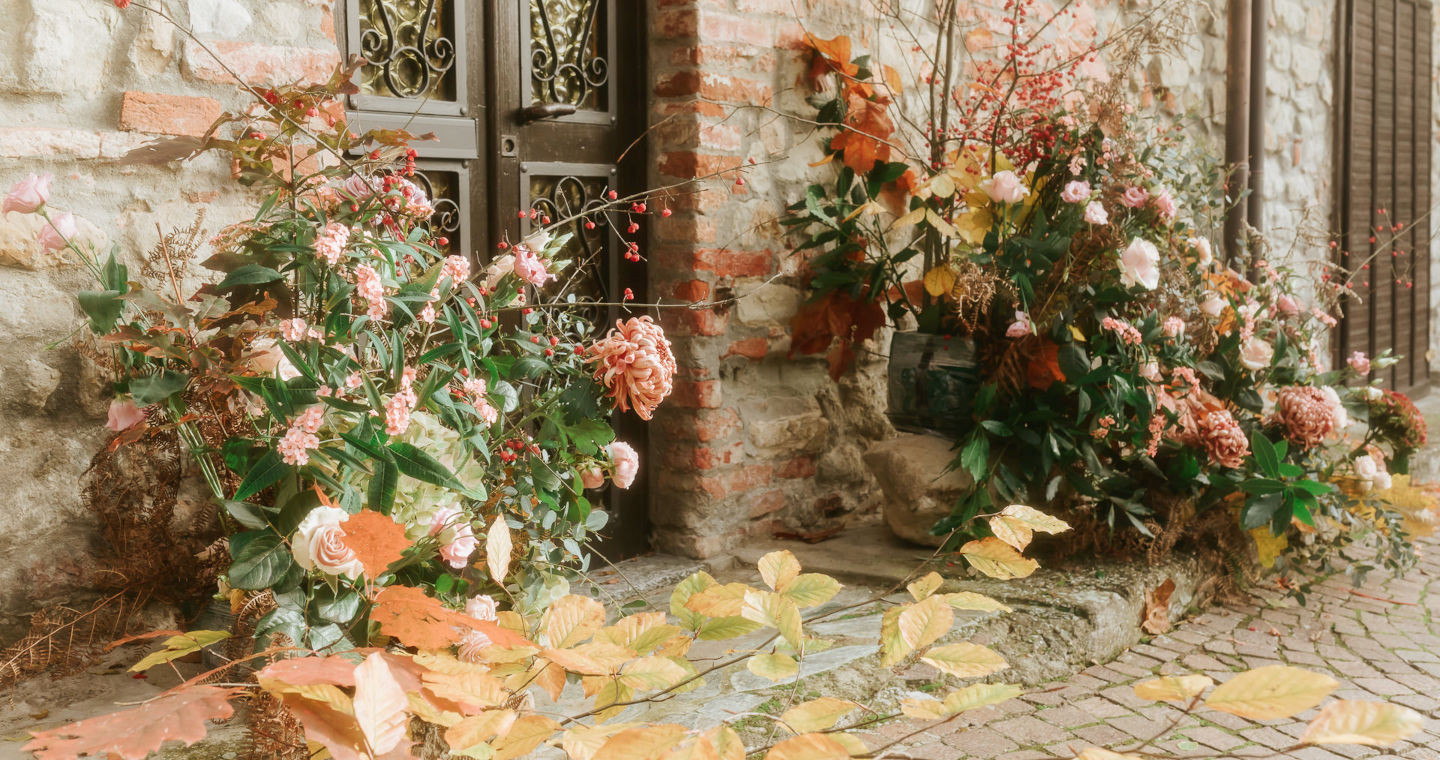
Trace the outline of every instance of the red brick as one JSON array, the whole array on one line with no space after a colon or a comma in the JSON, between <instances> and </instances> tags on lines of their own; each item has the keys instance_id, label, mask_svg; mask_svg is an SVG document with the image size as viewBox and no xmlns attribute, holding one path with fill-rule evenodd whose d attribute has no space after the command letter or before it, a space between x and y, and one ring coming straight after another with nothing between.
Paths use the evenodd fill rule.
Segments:
<instances>
[{"instance_id":1,"label":"red brick","mask_svg":"<svg viewBox=\"0 0 1440 760\"><path fill-rule=\"evenodd\" d=\"M774 54L767 49L743 45L723 46L701 44L676 48L671 52L670 61L675 66L703 66L709 69L727 69L746 70L756 72L770 72L774 70L776 62Z\"/></svg>"},{"instance_id":2,"label":"red brick","mask_svg":"<svg viewBox=\"0 0 1440 760\"><path fill-rule=\"evenodd\" d=\"M691 151L676 151L663 154L658 166L660 173L670 176L687 179L712 176L738 169L744 164L743 159L735 156L721 156L698 153Z\"/></svg>"},{"instance_id":3,"label":"red brick","mask_svg":"<svg viewBox=\"0 0 1440 760\"><path fill-rule=\"evenodd\" d=\"M697 478L697 484L704 493L714 499L723 499L738 494L744 493L769 483L772 477L773 471L769 465L751 465L712 475L705 475Z\"/></svg>"},{"instance_id":4,"label":"red brick","mask_svg":"<svg viewBox=\"0 0 1440 760\"><path fill-rule=\"evenodd\" d=\"M765 337L752 337L733 342L722 358L733 356L742 356L754 360L762 360L768 354L769 342Z\"/></svg>"},{"instance_id":5,"label":"red brick","mask_svg":"<svg viewBox=\"0 0 1440 760\"><path fill-rule=\"evenodd\" d=\"M735 6L738 11L784 15L790 15L794 13L793 0L735 0Z\"/></svg>"},{"instance_id":6,"label":"red brick","mask_svg":"<svg viewBox=\"0 0 1440 760\"><path fill-rule=\"evenodd\" d=\"M695 302L704 300L709 297L710 291L709 285L703 281L693 279L674 284L672 292L672 297L685 302Z\"/></svg>"},{"instance_id":7,"label":"red brick","mask_svg":"<svg viewBox=\"0 0 1440 760\"><path fill-rule=\"evenodd\" d=\"M816 462L814 458L809 456L801 456L780 464L775 471L776 476L782 478L804 478L813 477L816 472Z\"/></svg>"},{"instance_id":8,"label":"red brick","mask_svg":"<svg viewBox=\"0 0 1440 760\"><path fill-rule=\"evenodd\" d=\"M122 130L180 136L199 136L205 134L209 128L223 113L223 107L218 101L211 98L173 95L132 91L123 93L118 127Z\"/></svg>"},{"instance_id":9,"label":"red brick","mask_svg":"<svg viewBox=\"0 0 1440 760\"><path fill-rule=\"evenodd\" d=\"M335 48L312 48L268 45L222 40L207 40L206 44L215 54L208 52L194 40L186 40L184 54L188 75L200 80L234 85L233 75L216 60L216 55L246 83L257 84L319 83L327 80L341 60Z\"/></svg>"},{"instance_id":10,"label":"red brick","mask_svg":"<svg viewBox=\"0 0 1440 760\"><path fill-rule=\"evenodd\" d=\"M726 438L739 432L741 428L741 421L737 413L731 409L701 410L695 417L695 426L696 436L700 441L705 442Z\"/></svg>"},{"instance_id":11,"label":"red brick","mask_svg":"<svg viewBox=\"0 0 1440 760\"><path fill-rule=\"evenodd\" d=\"M773 266L771 253L767 251L735 251L724 249L701 249L694 252L694 266L696 270L709 271L723 277L747 277L764 276L770 274Z\"/></svg>"},{"instance_id":12,"label":"red brick","mask_svg":"<svg viewBox=\"0 0 1440 760\"><path fill-rule=\"evenodd\" d=\"M749 507L749 517L753 519L777 512L785 506L786 502L784 493L778 489L773 489L746 497Z\"/></svg>"},{"instance_id":13,"label":"red brick","mask_svg":"<svg viewBox=\"0 0 1440 760\"><path fill-rule=\"evenodd\" d=\"M701 217L677 215L667 220L665 224L657 225L653 234L662 241L669 241L689 243L714 243L717 237L717 232L713 220ZM656 247L651 250L652 262L666 257L656 255L660 248ZM670 257L678 264L681 260L673 256L674 249L669 249Z\"/></svg>"},{"instance_id":14,"label":"red brick","mask_svg":"<svg viewBox=\"0 0 1440 760\"><path fill-rule=\"evenodd\" d=\"M769 47L774 39L774 24L766 21L751 19L706 11L699 14L696 34L700 39L712 42L737 42Z\"/></svg>"},{"instance_id":15,"label":"red brick","mask_svg":"<svg viewBox=\"0 0 1440 760\"><path fill-rule=\"evenodd\" d=\"M699 100L687 100L678 102L661 103L657 110L658 115L665 116L680 114L697 114L713 117L724 117L730 114L725 105Z\"/></svg>"},{"instance_id":16,"label":"red brick","mask_svg":"<svg viewBox=\"0 0 1440 760\"><path fill-rule=\"evenodd\" d=\"M652 28L652 33L654 37L661 39L692 38L696 36L699 25L699 12L691 7L678 10L664 11L656 14Z\"/></svg>"},{"instance_id":17,"label":"red brick","mask_svg":"<svg viewBox=\"0 0 1440 760\"><path fill-rule=\"evenodd\" d=\"M706 73L700 77L698 95L704 99L734 103L757 104L769 104L773 95L773 89L768 83L711 73Z\"/></svg>"},{"instance_id":18,"label":"red brick","mask_svg":"<svg viewBox=\"0 0 1440 760\"><path fill-rule=\"evenodd\" d=\"M722 392L720 382L712 380L704 381L676 381L668 403L681 408L718 408L721 403Z\"/></svg>"},{"instance_id":19,"label":"red brick","mask_svg":"<svg viewBox=\"0 0 1440 760\"><path fill-rule=\"evenodd\" d=\"M740 463L744 456L744 446L742 442L737 441L717 447L676 445L668 446L663 457L669 467L680 469L709 470L728 465Z\"/></svg>"},{"instance_id":20,"label":"red brick","mask_svg":"<svg viewBox=\"0 0 1440 760\"><path fill-rule=\"evenodd\" d=\"M656 96L663 97L675 97L691 95L698 93L701 87L701 74L696 71L680 71L658 77L653 91Z\"/></svg>"},{"instance_id":21,"label":"red brick","mask_svg":"<svg viewBox=\"0 0 1440 760\"><path fill-rule=\"evenodd\" d=\"M695 336L714 336L724 334L728 324L729 313L718 313L713 309L670 309L662 318L662 324L669 335L682 337Z\"/></svg>"}]
</instances>

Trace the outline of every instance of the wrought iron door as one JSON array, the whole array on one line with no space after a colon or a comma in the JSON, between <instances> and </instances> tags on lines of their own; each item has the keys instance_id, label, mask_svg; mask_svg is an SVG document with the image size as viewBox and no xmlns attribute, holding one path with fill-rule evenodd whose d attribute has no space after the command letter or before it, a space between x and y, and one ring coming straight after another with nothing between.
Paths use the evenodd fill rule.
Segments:
<instances>
[{"instance_id":1,"label":"wrought iron door","mask_svg":"<svg viewBox=\"0 0 1440 760\"><path fill-rule=\"evenodd\" d=\"M362 126L404 127L415 133L434 132L439 140L417 144L418 167L446 210L464 250L483 263L501 242L515 242L528 234L534 221L515 212L535 209L538 221L570 219L602 204L611 190L622 195L643 185L643 150L621 156L643 129L644 103L643 4L626 0L347 0L347 49L372 61L360 71L361 93L351 98L352 117ZM576 286L599 302L619 302L626 287L644 301L646 275L643 264L623 263L623 245L605 215L593 214L567 223L569 253L579 263ZM635 554L648 547L648 492L644 470L632 489L603 495L612 522L601 550L610 558ZM616 417L619 436L645 452L646 428L630 414ZM610 305L591 311L601 331L612 325L622 310ZM627 238L643 239L644 229Z\"/></svg>"}]
</instances>

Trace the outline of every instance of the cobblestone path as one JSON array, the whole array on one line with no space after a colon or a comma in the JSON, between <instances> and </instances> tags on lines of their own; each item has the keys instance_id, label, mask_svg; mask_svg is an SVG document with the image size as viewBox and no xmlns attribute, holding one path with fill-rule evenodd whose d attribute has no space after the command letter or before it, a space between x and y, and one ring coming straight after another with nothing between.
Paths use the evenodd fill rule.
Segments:
<instances>
[{"instance_id":1,"label":"cobblestone path","mask_svg":"<svg viewBox=\"0 0 1440 760\"><path fill-rule=\"evenodd\" d=\"M1303 608L1281 592L1257 590L1248 603L1217 606L1132 649L1110 664L1093 666L1069 679L1037 687L1018 700L967 714L934 733L918 736L897 747L902 755L923 760L1036 760L1073 757L1089 745L1119 750L1159 735L1149 749L1191 758L1278 757L1319 760L1368 757L1440 760L1440 620L1440 544L1429 540L1422 545L1425 555L1414 569L1398 580L1378 570L1358 589L1342 574L1318 583ZM1381 749L1352 746L1291 750L1315 709L1288 721L1257 722L1204 708L1185 718L1179 706L1136 699L1132 684L1160 675L1204 672L1220 683L1241 670L1280 663L1328 674L1342 683L1334 698L1391 701L1411 707L1426 717L1425 730L1403 744ZM867 742L873 747L913 732L917 724L897 723L878 729Z\"/></svg>"}]
</instances>

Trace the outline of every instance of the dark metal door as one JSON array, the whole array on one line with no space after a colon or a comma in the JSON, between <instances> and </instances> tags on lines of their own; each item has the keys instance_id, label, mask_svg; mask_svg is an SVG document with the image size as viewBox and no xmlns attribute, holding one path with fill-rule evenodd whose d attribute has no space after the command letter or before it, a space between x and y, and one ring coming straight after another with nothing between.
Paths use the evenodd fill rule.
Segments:
<instances>
[{"instance_id":1,"label":"dark metal door","mask_svg":"<svg viewBox=\"0 0 1440 760\"><path fill-rule=\"evenodd\" d=\"M499 244L518 242L538 224L569 219L603 204L612 190L620 197L644 187L644 151L626 151L645 127L643 4L624 0L346 0L347 49L373 61L361 70L361 94L351 97L352 116L361 127L403 127L416 134L434 132L438 140L416 144L418 166L454 239L480 263L489 259ZM644 243L643 218L596 213L564 225L573 235L566 252L577 263L574 287L584 296L609 303L620 303L627 288L642 302L646 301L644 263L627 262L623 255L629 242ZM612 560L648 549L648 495L642 454L642 472L631 489L603 494L611 519L601 551ZM630 414L616 417L618 437L646 453L647 428ZM607 330L624 311L613 304L590 311L600 330Z\"/></svg>"}]
</instances>

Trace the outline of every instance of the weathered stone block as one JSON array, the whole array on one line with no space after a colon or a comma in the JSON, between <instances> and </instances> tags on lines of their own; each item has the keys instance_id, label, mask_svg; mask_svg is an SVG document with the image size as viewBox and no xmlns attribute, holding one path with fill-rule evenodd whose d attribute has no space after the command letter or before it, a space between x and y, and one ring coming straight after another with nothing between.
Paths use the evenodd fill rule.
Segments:
<instances>
[{"instance_id":1,"label":"weathered stone block","mask_svg":"<svg viewBox=\"0 0 1440 760\"><path fill-rule=\"evenodd\" d=\"M973 482L967 473L946 470L954 457L951 441L937 436L907 434L873 444L864 455L864 461L876 479L884 495L883 512L886 523L896 535L908 541L929 546L938 546L944 539L929 534L930 529L943 517L949 513L954 502Z\"/></svg>"}]
</instances>

